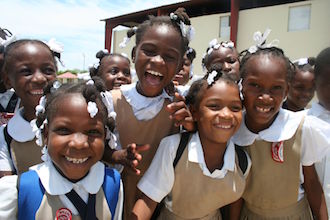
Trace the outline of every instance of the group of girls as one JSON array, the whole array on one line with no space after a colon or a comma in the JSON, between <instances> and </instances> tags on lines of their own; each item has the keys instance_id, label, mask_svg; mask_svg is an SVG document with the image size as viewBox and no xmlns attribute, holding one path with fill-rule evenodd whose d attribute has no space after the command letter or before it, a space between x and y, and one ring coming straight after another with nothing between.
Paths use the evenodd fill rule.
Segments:
<instances>
[{"instance_id":1,"label":"group of girls","mask_svg":"<svg viewBox=\"0 0 330 220\"><path fill-rule=\"evenodd\" d=\"M105 51L98 53L100 63L92 69L93 80L76 84L61 85L56 80L56 61L53 53L46 44L35 40L19 40L6 47L2 69L4 82L14 88L23 106L0 132L0 202L0 219L199 219L222 219L220 208L228 205L227 213L230 219L314 219L328 219L324 194L314 166L329 151L330 141L327 135L330 131L329 124L309 114L291 112L281 108L289 90L289 82L293 77L293 66L282 50L276 47L259 48L253 53L248 52L241 60L232 42L213 43L207 50L203 63L208 72L204 77L193 82L185 98L178 94L170 95L166 92L175 75L179 73L188 48L187 41L190 31L190 20L184 9L180 8L169 16L151 17L135 29L136 40L133 55L138 81L130 84L129 60L123 54L112 55ZM320 107L329 114L329 51L316 59L315 81ZM121 164L125 167L120 174L107 164ZM189 132L178 132L183 125Z\"/></svg>"}]
</instances>

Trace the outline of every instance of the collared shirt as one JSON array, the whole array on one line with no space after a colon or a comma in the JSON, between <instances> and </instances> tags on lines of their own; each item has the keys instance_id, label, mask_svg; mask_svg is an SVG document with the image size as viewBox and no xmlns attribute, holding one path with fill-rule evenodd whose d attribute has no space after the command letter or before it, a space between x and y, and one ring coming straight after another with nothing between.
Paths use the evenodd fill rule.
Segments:
<instances>
[{"instance_id":1,"label":"collared shirt","mask_svg":"<svg viewBox=\"0 0 330 220\"><path fill-rule=\"evenodd\" d=\"M20 108L16 114L9 121L7 125L8 132L11 137L15 140L19 142L26 142L30 141L34 139L35 135L32 131L32 126L31 128L30 122L26 121L23 117L24 108ZM8 151L8 147L4 137L4 127L3 125L0 129L0 170L3 171L12 171L14 170L11 158Z\"/></svg>"},{"instance_id":2,"label":"collared shirt","mask_svg":"<svg viewBox=\"0 0 330 220\"><path fill-rule=\"evenodd\" d=\"M162 139L156 154L150 166L138 184L138 188L151 199L155 201L160 202L164 197L170 193L174 184L175 178L173 163L180 140L180 134L175 134ZM235 163L235 149L234 145L231 141L227 144L227 148L224 155L224 162L221 169L216 169L211 173L208 169L205 162L204 155L198 132L195 132L187 145L188 151L188 161L195 163L198 163L204 175L213 178L221 179L225 177L228 171L234 171ZM244 173L247 175L248 171Z\"/></svg>"},{"instance_id":3,"label":"collared shirt","mask_svg":"<svg viewBox=\"0 0 330 220\"><path fill-rule=\"evenodd\" d=\"M0 103L3 108L6 109L10 100L14 93L14 90L13 89L9 89L5 92L0 94Z\"/></svg>"},{"instance_id":4,"label":"collared shirt","mask_svg":"<svg viewBox=\"0 0 330 220\"><path fill-rule=\"evenodd\" d=\"M325 197L327 205L329 220L330 218L330 151L324 158L321 162L315 164L315 167L319 177L321 184L322 184ZM311 108L307 111L307 115L312 115L317 117L326 122L330 125L330 111L326 109L318 103L313 103ZM330 132L327 137L330 139Z\"/></svg>"},{"instance_id":5,"label":"collared shirt","mask_svg":"<svg viewBox=\"0 0 330 220\"><path fill-rule=\"evenodd\" d=\"M325 154L330 151L330 140L328 137L330 133L330 126L321 120L313 116L306 115L306 111L294 112L283 109L280 110L278 115L270 127L261 131L257 134L250 131L247 127L244 118L239 129L235 134L233 138L234 143L240 146L248 146L254 143L255 140L263 140L269 142L278 142L290 139L296 132L303 117L305 116L305 118L302 129L302 136L301 157L300 161L301 165L300 170L300 183L304 184L304 179L302 171L302 166L309 166L319 161L321 161ZM300 200L303 196L304 191L301 185L299 191L298 200Z\"/></svg>"},{"instance_id":6,"label":"collared shirt","mask_svg":"<svg viewBox=\"0 0 330 220\"><path fill-rule=\"evenodd\" d=\"M31 169L36 171L45 190L51 195L58 195L64 206L72 211L72 214L76 215L79 213L74 206L64 194L74 189L83 200L87 203L89 193L93 194L97 193L102 186L104 178L104 164L98 162L92 166L87 176L75 183L71 182L58 173L58 172L50 161L31 167ZM17 219L17 210L17 175L7 176L0 179L0 190L2 193L0 199L0 219ZM120 184L120 189L114 219L121 219L123 196L123 189L121 181Z\"/></svg>"}]
</instances>

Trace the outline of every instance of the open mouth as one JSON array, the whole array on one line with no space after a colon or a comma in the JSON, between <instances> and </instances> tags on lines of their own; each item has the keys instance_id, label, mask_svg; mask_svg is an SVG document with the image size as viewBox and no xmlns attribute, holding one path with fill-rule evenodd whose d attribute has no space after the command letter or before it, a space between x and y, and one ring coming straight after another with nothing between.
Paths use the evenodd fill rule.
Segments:
<instances>
[{"instance_id":1,"label":"open mouth","mask_svg":"<svg viewBox=\"0 0 330 220\"><path fill-rule=\"evenodd\" d=\"M38 96L43 95L43 90L41 89L37 89L39 90L34 90L30 91L30 94L35 95L40 95Z\"/></svg>"},{"instance_id":2,"label":"open mouth","mask_svg":"<svg viewBox=\"0 0 330 220\"><path fill-rule=\"evenodd\" d=\"M229 129L232 128L232 125L222 124L221 124L214 125L218 128L225 129Z\"/></svg>"},{"instance_id":3,"label":"open mouth","mask_svg":"<svg viewBox=\"0 0 330 220\"><path fill-rule=\"evenodd\" d=\"M88 157L84 158L73 158L66 156L65 155L66 160L75 164L81 164L88 160Z\"/></svg>"},{"instance_id":4,"label":"open mouth","mask_svg":"<svg viewBox=\"0 0 330 220\"><path fill-rule=\"evenodd\" d=\"M256 110L261 113L266 113L270 112L272 108L270 107L260 107L256 106Z\"/></svg>"},{"instance_id":5,"label":"open mouth","mask_svg":"<svg viewBox=\"0 0 330 220\"><path fill-rule=\"evenodd\" d=\"M152 85L157 85L161 82L163 78L163 74L159 73L160 72L153 71L149 70L151 71L147 71L145 75L145 78L148 83Z\"/></svg>"}]
</instances>

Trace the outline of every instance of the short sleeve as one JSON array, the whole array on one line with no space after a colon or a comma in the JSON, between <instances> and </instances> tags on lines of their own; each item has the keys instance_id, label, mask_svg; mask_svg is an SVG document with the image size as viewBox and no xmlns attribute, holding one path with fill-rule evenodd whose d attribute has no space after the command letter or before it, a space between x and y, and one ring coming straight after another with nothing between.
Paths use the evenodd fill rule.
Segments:
<instances>
[{"instance_id":1,"label":"short sleeve","mask_svg":"<svg viewBox=\"0 0 330 220\"><path fill-rule=\"evenodd\" d=\"M0 179L0 195L1 193L0 200L0 219L12 220L16 220L17 218L17 210L18 212L17 205L18 204L17 197L17 175L12 175L10 176L5 176L1 178Z\"/></svg>"},{"instance_id":2,"label":"short sleeve","mask_svg":"<svg viewBox=\"0 0 330 220\"><path fill-rule=\"evenodd\" d=\"M0 129L0 171L14 171L12 161L9 154L7 143L6 143L3 130L4 130L4 126L3 125Z\"/></svg>"},{"instance_id":3,"label":"short sleeve","mask_svg":"<svg viewBox=\"0 0 330 220\"><path fill-rule=\"evenodd\" d=\"M158 149L153 159L151 164L146 172L138 184L138 188L147 196L153 200L159 203L165 196L169 194L172 189L174 182L174 170L173 163L180 139L180 134L170 136L166 137L161 141Z\"/></svg>"},{"instance_id":4,"label":"short sleeve","mask_svg":"<svg viewBox=\"0 0 330 220\"><path fill-rule=\"evenodd\" d=\"M321 161L326 154L330 152L330 125L327 123L314 116L307 115L304 122L302 132L302 141L301 158L301 162L303 166L310 166L315 163Z\"/></svg>"}]
</instances>

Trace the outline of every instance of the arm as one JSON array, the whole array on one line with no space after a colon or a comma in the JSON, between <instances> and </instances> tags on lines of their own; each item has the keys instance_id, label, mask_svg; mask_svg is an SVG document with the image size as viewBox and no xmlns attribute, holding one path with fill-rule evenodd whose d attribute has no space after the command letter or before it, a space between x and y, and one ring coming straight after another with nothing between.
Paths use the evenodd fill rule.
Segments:
<instances>
[{"instance_id":1,"label":"arm","mask_svg":"<svg viewBox=\"0 0 330 220\"><path fill-rule=\"evenodd\" d=\"M0 179L0 190L1 194L0 199L0 219L13 220L17 219L18 210L17 205L18 204L17 197L18 192L17 191L17 178L16 174L11 176L7 176Z\"/></svg>"},{"instance_id":2,"label":"arm","mask_svg":"<svg viewBox=\"0 0 330 220\"><path fill-rule=\"evenodd\" d=\"M230 219L233 220L238 220L240 219L240 215L244 200L241 197L240 199L234 202L229 205L229 208L230 212L229 210Z\"/></svg>"},{"instance_id":3,"label":"arm","mask_svg":"<svg viewBox=\"0 0 330 220\"><path fill-rule=\"evenodd\" d=\"M138 199L134 206L133 210L131 214L131 219L141 220L145 220L150 219L158 203L154 201L148 197L144 194L143 194L140 199Z\"/></svg>"},{"instance_id":4,"label":"arm","mask_svg":"<svg viewBox=\"0 0 330 220\"><path fill-rule=\"evenodd\" d=\"M325 200L324 194L322 188L315 170L314 165L310 165L312 166L303 166L304 182L303 186L306 192L309 203L312 210L313 215L318 219L323 220L327 220L328 218L327 210Z\"/></svg>"}]
</instances>

